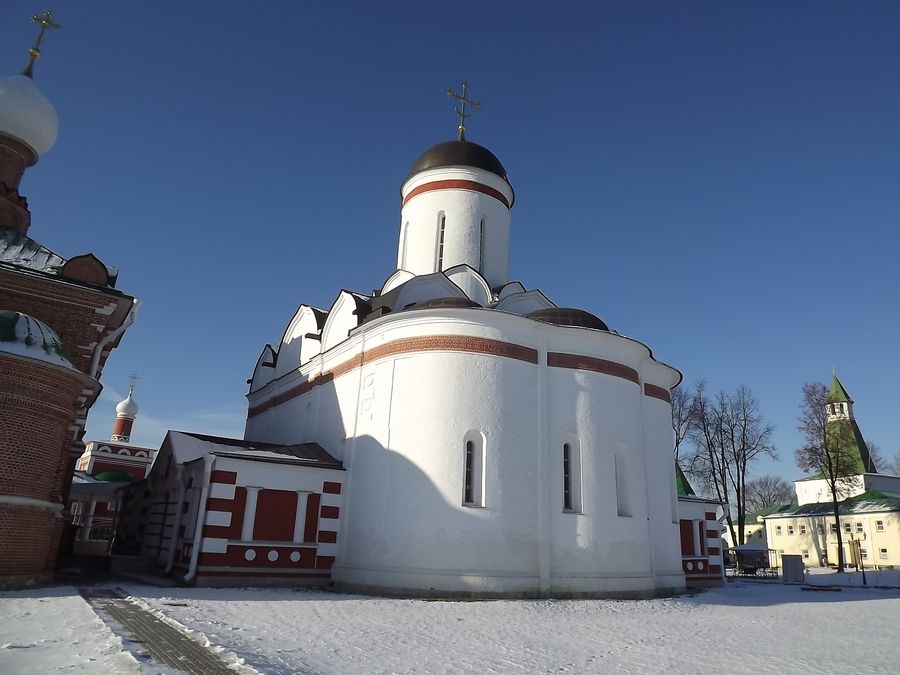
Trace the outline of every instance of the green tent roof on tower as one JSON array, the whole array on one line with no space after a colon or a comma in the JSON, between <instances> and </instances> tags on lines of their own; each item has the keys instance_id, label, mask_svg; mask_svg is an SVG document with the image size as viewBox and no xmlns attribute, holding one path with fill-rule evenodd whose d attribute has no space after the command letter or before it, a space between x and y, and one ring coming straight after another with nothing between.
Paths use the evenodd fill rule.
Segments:
<instances>
[{"instance_id":1,"label":"green tent roof on tower","mask_svg":"<svg viewBox=\"0 0 900 675\"><path fill-rule=\"evenodd\" d=\"M827 402L831 403L845 402L854 403L836 375L833 375L831 386L827 398Z\"/></svg>"},{"instance_id":2,"label":"green tent roof on tower","mask_svg":"<svg viewBox=\"0 0 900 675\"><path fill-rule=\"evenodd\" d=\"M675 477L677 496L695 496L695 493L679 465L677 461L675 463Z\"/></svg>"},{"instance_id":3,"label":"green tent roof on tower","mask_svg":"<svg viewBox=\"0 0 900 675\"><path fill-rule=\"evenodd\" d=\"M827 433L835 435L841 445L840 452L842 456L847 458L855 474L870 473L878 473L868 450L867 444L863 437L856 420L852 419L846 419L832 420L827 423Z\"/></svg>"}]
</instances>

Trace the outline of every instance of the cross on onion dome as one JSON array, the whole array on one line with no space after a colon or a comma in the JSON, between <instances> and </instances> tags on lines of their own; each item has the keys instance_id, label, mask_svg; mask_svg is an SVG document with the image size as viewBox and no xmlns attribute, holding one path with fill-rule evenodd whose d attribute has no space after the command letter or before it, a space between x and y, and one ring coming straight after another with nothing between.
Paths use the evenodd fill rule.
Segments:
<instances>
[{"instance_id":1,"label":"cross on onion dome","mask_svg":"<svg viewBox=\"0 0 900 675\"><path fill-rule=\"evenodd\" d=\"M28 63L21 73L29 78L33 78L33 68L34 62L41 56L40 45L44 39L47 28L51 28L56 29L60 28L60 24L54 21L52 16L52 12L48 10L43 13L44 14L31 16L31 21L40 25L40 30L36 38L33 46L28 49L29 59Z\"/></svg>"},{"instance_id":2,"label":"cross on onion dome","mask_svg":"<svg viewBox=\"0 0 900 675\"><path fill-rule=\"evenodd\" d=\"M449 89L444 93L448 96L460 102L460 107L454 107L455 111L459 117L458 136L458 140L465 141L465 120L469 117L471 117L471 113L466 114L466 105L469 104L475 109L480 109L480 102L468 98L467 90L468 86L467 81L462 82L462 93L458 94L451 89Z\"/></svg>"}]
</instances>

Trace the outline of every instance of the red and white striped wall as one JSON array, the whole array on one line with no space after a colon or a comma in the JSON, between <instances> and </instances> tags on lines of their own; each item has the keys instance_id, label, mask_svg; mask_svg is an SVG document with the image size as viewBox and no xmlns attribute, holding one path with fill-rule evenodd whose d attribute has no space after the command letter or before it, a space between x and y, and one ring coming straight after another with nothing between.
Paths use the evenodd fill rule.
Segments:
<instances>
[{"instance_id":1,"label":"red and white striped wall","mask_svg":"<svg viewBox=\"0 0 900 675\"><path fill-rule=\"evenodd\" d=\"M337 547L344 471L239 460L224 461L219 457L216 469L211 472L202 542L197 571L198 583L209 577L275 578L316 581L330 578ZM184 542L181 551L181 564L190 561L192 542Z\"/></svg>"},{"instance_id":2,"label":"red and white striped wall","mask_svg":"<svg viewBox=\"0 0 900 675\"><path fill-rule=\"evenodd\" d=\"M723 582L723 560L721 546L721 530L715 511L706 510L710 507L710 503L687 501L679 498L679 524L682 555L682 570L685 575L688 585L695 584L709 585Z\"/></svg>"}]
</instances>

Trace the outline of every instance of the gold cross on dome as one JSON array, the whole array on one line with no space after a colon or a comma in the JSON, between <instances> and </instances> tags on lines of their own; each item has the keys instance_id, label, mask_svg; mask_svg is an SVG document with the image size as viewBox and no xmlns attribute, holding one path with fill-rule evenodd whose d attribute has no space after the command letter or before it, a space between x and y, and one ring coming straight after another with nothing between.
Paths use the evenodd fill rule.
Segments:
<instances>
[{"instance_id":1,"label":"gold cross on dome","mask_svg":"<svg viewBox=\"0 0 900 675\"><path fill-rule=\"evenodd\" d=\"M448 96L460 102L460 107L454 107L455 111L459 117L458 136L458 140L462 141L465 140L465 120L469 117L471 117L471 113L466 114L466 105L469 104L475 109L480 109L480 102L468 98L467 90L468 86L467 81L462 82L462 93L458 94L451 89L449 89L444 93Z\"/></svg>"},{"instance_id":2,"label":"gold cross on dome","mask_svg":"<svg viewBox=\"0 0 900 675\"><path fill-rule=\"evenodd\" d=\"M40 45L45 37L46 28L52 28L56 29L60 28L60 24L54 21L52 16L52 12L48 10L41 15L35 15L31 16L31 21L41 26L40 31L36 37L34 45L28 49L29 61L22 73L28 77L33 77L33 64L41 56Z\"/></svg>"}]
</instances>

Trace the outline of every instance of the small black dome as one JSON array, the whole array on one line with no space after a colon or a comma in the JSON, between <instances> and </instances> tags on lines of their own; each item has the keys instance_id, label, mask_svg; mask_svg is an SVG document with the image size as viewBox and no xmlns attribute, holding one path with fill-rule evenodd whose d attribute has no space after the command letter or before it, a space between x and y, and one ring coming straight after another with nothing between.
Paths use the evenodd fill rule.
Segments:
<instances>
[{"instance_id":1,"label":"small black dome","mask_svg":"<svg viewBox=\"0 0 900 675\"><path fill-rule=\"evenodd\" d=\"M497 175L509 183L506 171L499 159L490 151L482 146L465 140L454 140L441 143L434 146L421 155L413 165L407 178L425 170L449 166L466 166L483 169Z\"/></svg>"},{"instance_id":2,"label":"small black dome","mask_svg":"<svg viewBox=\"0 0 900 675\"><path fill-rule=\"evenodd\" d=\"M456 297L445 297L430 300L415 304L407 309L449 308L479 308L482 306L468 298Z\"/></svg>"},{"instance_id":3,"label":"small black dome","mask_svg":"<svg viewBox=\"0 0 900 675\"><path fill-rule=\"evenodd\" d=\"M608 326L598 317L586 311L573 308L563 308L558 307L538 310L525 315L530 319L562 326L570 326L596 329L605 331L609 331Z\"/></svg>"}]
</instances>

